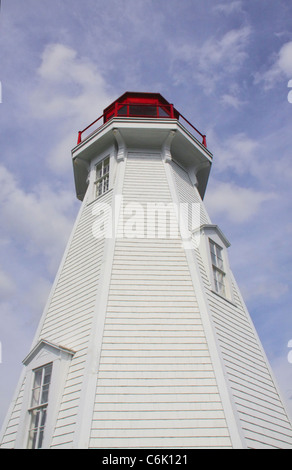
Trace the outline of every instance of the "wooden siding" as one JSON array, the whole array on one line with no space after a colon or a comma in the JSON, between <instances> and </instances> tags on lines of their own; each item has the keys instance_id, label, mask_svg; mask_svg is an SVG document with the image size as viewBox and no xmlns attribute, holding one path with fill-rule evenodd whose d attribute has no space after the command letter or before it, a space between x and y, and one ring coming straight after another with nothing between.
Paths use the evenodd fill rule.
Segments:
<instances>
[{"instance_id":1,"label":"wooden siding","mask_svg":"<svg viewBox=\"0 0 292 470\"><path fill-rule=\"evenodd\" d=\"M292 429L274 381L266 358L250 317L243 304L236 283L232 283L234 303L230 302L212 291L207 272L198 250L195 251L199 264L202 278L204 282L214 327L217 336L224 365L228 379L230 388L246 442L247 448L292 448Z\"/></svg>"},{"instance_id":2,"label":"wooden siding","mask_svg":"<svg viewBox=\"0 0 292 470\"><path fill-rule=\"evenodd\" d=\"M285 411L270 371L266 358L250 317L243 303L235 280L232 284L234 303L230 302L212 291L209 276L208 267L204 265L199 250L195 247L196 256L208 300L209 308L228 380L230 388L240 421L247 447L254 448L292 448L292 432L291 425ZM200 198L197 190L193 187L187 174L182 168L177 165L173 164L173 169L178 192L181 202L193 202L195 198ZM201 211L201 223L211 223L202 202Z\"/></svg>"},{"instance_id":3,"label":"wooden siding","mask_svg":"<svg viewBox=\"0 0 292 470\"><path fill-rule=\"evenodd\" d=\"M111 203L112 191L110 191L93 203L88 205L84 202L83 209L69 247L47 309L44 321L39 333L39 337L53 343L58 344L76 351L72 359L64 389L56 426L52 441L52 447L68 447L72 441L76 425L76 419L79 403L81 386L84 378L84 368L87 355L87 350L99 280L100 269L104 252L104 240L95 238L92 232L92 226L96 217L93 213L94 204L100 202ZM22 405L22 389L21 389L9 422L3 441L13 447L19 422L17 418ZM13 436L11 429L15 431Z\"/></svg>"},{"instance_id":4,"label":"wooden siding","mask_svg":"<svg viewBox=\"0 0 292 470\"><path fill-rule=\"evenodd\" d=\"M24 379L17 397L15 401L12 405L11 413L4 433L1 444L1 448L13 448L15 444L17 430L18 430L19 423L23 398L23 394L25 382L25 377Z\"/></svg>"},{"instance_id":5,"label":"wooden siding","mask_svg":"<svg viewBox=\"0 0 292 470\"><path fill-rule=\"evenodd\" d=\"M192 184L189 176L186 170L184 170L181 166L174 162L171 162L172 169L178 195L180 203L191 205L194 204L198 205L198 209L193 213L197 214L199 210L198 221L198 226L211 223L203 202L196 187ZM189 223L188 225L189 229L194 228L198 228L195 226L191 227L191 217L189 217Z\"/></svg>"},{"instance_id":6,"label":"wooden siding","mask_svg":"<svg viewBox=\"0 0 292 470\"><path fill-rule=\"evenodd\" d=\"M41 336L55 343L64 345L76 352L71 362L64 390L57 421L52 441L51 447L69 447L73 439L76 428L76 421L80 398L81 389L84 378L84 370L88 345L100 276L100 271L104 253L104 239L94 237L92 231L93 224L96 219L94 213L94 205L101 203L112 204L112 190L89 205L85 206L84 210L74 235L65 263L51 302L42 331Z\"/></svg>"},{"instance_id":7,"label":"wooden siding","mask_svg":"<svg viewBox=\"0 0 292 470\"><path fill-rule=\"evenodd\" d=\"M231 447L230 439L201 320L181 240L166 238L118 238L116 242L108 301L90 442L90 448L160 448ZM163 164L160 156L130 156L127 162L123 192L125 205L140 200L145 205L148 201L169 203L171 198Z\"/></svg>"},{"instance_id":8,"label":"wooden siding","mask_svg":"<svg viewBox=\"0 0 292 470\"><path fill-rule=\"evenodd\" d=\"M229 379L230 385L237 408L248 447L255 448L273 447L278 448L292 448L292 429L272 377L266 360L250 319L243 306L237 292L237 288L233 285L236 306L231 305L213 293L209 291L209 301L214 323L220 343L221 349Z\"/></svg>"}]
</instances>

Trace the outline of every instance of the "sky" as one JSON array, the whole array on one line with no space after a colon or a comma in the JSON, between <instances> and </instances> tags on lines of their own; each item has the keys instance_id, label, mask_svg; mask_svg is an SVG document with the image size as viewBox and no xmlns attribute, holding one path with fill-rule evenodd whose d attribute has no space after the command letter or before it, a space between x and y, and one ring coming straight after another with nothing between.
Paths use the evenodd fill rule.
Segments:
<instances>
[{"instance_id":1,"label":"sky","mask_svg":"<svg viewBox=\"0 0 292 470\"><path fill-rule=\"evenodd\" d=\"M213 165L204 202L213 222L218 225L231 243L229 254L231 266L289 411L292 416L292 333L291 253L292 165L292 1L283 0L126 0L2 0L0 17L0 259L0 427L6 414L22 369L22 361L29 352L42 312L80 205L75 194L70 150L76 145L78 132L102 114L104 108L126 91L159 92L207 137L208 147L213 154Z\"/></svg>"}]
</instances>

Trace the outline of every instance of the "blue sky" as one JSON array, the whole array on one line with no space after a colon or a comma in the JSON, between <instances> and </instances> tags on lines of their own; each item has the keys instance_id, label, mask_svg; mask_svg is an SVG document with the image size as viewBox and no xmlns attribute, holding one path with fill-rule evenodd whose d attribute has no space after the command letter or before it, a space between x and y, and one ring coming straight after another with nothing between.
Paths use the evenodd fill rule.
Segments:
<instances>
[{"instance_id":1,"label":"blue sky","mask_svg":"<svg viewBox=\"0 0 292 470\"><path fill-rule=\"evenodd\" d=\"M76 145L77 132L99 116L107 105L126 91L158 91L207 136L207 144L215 157L205 201L213 222L217 223L230 241L230 262L275 375L292 415L292 365L288 360L288 342L292 337L291 253L292 105L288 100L288 83L292 76L292 4L290 0L236 0L232 1L198 0L119 0L2 0L0 19L0 79L2 87L2 101L0 105L1 134L0 175L0 340L2 348L2 362L0 366L0 423L3 419L21 372L21 362L28 352L53 280L80 204L75 197L70 150Z\"/></svg>"}]
</instances>

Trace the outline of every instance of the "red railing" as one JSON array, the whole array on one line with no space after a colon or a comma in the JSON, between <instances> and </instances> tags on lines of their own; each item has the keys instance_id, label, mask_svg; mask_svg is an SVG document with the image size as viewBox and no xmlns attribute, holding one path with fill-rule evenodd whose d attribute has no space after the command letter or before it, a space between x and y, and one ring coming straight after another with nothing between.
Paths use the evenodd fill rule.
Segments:
<instances>
[{"instance_id":1,"label":"red railing","mask_svg":"<svg viewBox=\"0 0 292 470\"><path fill-rule=\"evenodd\" d=\"M107 110L107 112L102 115L81 131L78 132L77 146L82 142L82 134L85 132L103 118L104 118L104 124L114 117L135 117L166 118L177 119L182 118L195 132L201 136L202 140L202 144L207 148L206 135L203 134L197 129L183 116L175 109L172 104L156 104L134 103L121 103L115 102L113 107Z\"/></svg>"},{"instance_id":2,"label":"red railing","mask_svg":"<svg viewBox=\"0 0 292 470\"><path fill-rule=\"evenodd\" d=\"M124 103L115 102L113 106L109 108L106 114L106 121L115 116L134 117L145 117L158 118L165 117L174 119L176 113L174 109L172 104L150 103L144 103L140 102L136 103Z\"/></svg>"}]
</instances>

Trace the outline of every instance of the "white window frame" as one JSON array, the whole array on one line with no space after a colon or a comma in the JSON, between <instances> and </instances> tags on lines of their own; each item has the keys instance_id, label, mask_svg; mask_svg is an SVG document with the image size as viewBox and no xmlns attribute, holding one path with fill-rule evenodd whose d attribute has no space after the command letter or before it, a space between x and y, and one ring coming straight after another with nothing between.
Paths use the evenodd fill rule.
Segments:
<instances>
[{"instance_id":1,"label":"white window frame","mask_svg":"<svg viewBox=\"0 0 292 470\"><path fill-rule=\"evenodd\" d=\"M35 371L51 363L52 367L51 380L49 390L49 398L47 404L47 413L42 444L42 449L49 449L57 419L59 406L61 402L64 387L71 361L75 353L71 350L65 347L59 346L45 340L40 340L23 361L25 368L23 372L23 377L25 377L20 415L15 444L15 449L28 449L28 437L31 426L31 413L34 408L32 405L32 392L34 385L35 375Z\"/></svg>"},{"instance_id":2,"label":"white window frame","mask_svg":"<svg viewBox=\"0 0 292 470\"><path fill-rule=\"evenodd\" d=\"M108 155L105 157L97 163L95 165L95 175L94 186L95 198L99 197L105 193L110 189L110 155Z\"/></svg>"},{"instance_id":3,"label":"white window frame","mask_svg":"<svg viewBox=\"0 0 292 470\"><path fill-rule=\"evenodd\" d=\"M48 407L50 386L51 384L53 363L52 362L39 367L34 370L34 381L31 396L31 408L29 408L30 419L30 423L28 435L28 442L27 447L30 449L38 449L42 448L44 434L46 423L46 419Z\"/></svg>"},{"instance_id":4,"label":"white window frame","mask_svg":"<svg viewBox=\"0 0 292 470\"><path fill-rule=\"evenodd\" d=\"M226 298L226 275L223 256L223 247L219 245L210 238L209 239L209 243L211 259L212 266L213 280L213 284L216 292Z\"/></svg>"},{"instance_id":5,"label":"white window frame","mask_svg":"<svg viewBox=\"0 0 292 470\"><path fill-rule=\"evenodd\" d=\"M196 230L193 233L198 247L210 282L211 290L222 298L223 298L235 304L232 285L232 276L230 271L228 255L229 242L217 225L209 224L204 224ZM224 289L219 289L215 276L224 280ZM218 248L218 255L214 257L211 253L211 243Z\"/></svg>"}]
</instances>

